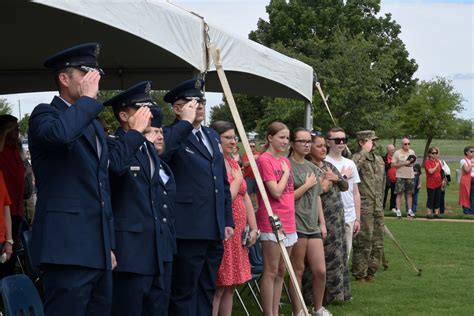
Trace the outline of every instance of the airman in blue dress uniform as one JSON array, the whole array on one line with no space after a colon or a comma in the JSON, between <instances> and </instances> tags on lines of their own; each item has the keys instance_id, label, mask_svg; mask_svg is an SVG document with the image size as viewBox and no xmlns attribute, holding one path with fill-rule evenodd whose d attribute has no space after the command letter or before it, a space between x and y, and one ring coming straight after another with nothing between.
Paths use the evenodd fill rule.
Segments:
<instances>
[{"instance_id":1,"label":"airman in blue dress uniform","mask_svg":"<svg viewBox=\"0 0 474 316\"><path fill-rule=\"evenodd\" d=\"M32 230L32 259L36 265L41 265L45 295L45 315L109 315L112 299L112 270L116 264L113 251L115 247L114 232L114 222L110 199L108 169L109 157L104 130L95 118L103 110L103 105L96 100L102 70L98 66L99 44L91 43L77 46L58 53L47 60L45 66L54 71L59 93L50 104L40 104L32 112L29 123L29 141L38 194L35 217ZM140 146L144 139L141 132L145 129L147 121L143 118L135 118L133 127L138 130L130 133L116 146L114 156L119 160L128 160L132 148Z\"/></svg>"},{"instance_id":2,"label":"airman in blue dress uniform","mask_svg":"<svg viewBox=\"0 0 474 316\"><path fill-rule=\"evenodd\" d=\"M113 273L113 298L112 315L167 315L169 296L172 257L175 251L175 238L171 212L174 202L175 186L171 170L160 159L153 143L158 136L157 129L161 127L162 113L150 97L151 81L143 81L103 103L107 106L112 106L114 114L121 126L108 140L109 150L117 145L117 139L121 139L130 132L129 119L143 107L152 109L154 127L149 126L146 131L146 137L130 161L120 164L111 159L110 169L110 180L112 207L115 220L115 227L117 267Z\"/></svg>"},{"instance_id":3,"label":"airman in blue dress uniform","mask_svg":"<svg viewBox=\"0 0 474 316\"><path fill-rule=\"evenodd\" d=\"M193 79L184 82L168 92L163 100L171 104L176 117L175 123L164 129L165 134L166 152L160 157L167 162L174 173L177 189L174 211L177 242L177 253L174 258L173 265L170 315L211 315L216 276L223 253L222 240L232 237L234 224L232 218L231 199L223 157L219 145L219 135L213 130L201 125L205 114L204 108L205 104L203 91L204 81L200 79Z\"/></svg>"}]
</instances>

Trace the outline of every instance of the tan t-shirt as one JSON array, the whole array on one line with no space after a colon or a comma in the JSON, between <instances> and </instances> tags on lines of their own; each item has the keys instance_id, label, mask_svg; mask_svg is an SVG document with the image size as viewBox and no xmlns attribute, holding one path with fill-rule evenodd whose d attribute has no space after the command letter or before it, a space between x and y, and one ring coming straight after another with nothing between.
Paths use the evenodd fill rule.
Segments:
<instances>
[{"instance_id":1,"label":"tan t-shirt","mask_svg":"<svg viewBox=\"0 0 474 316\"><path fill-rule=\"evenodd\" d=\"M409 149L407 153L401 149L398 149L394 154L392 158L392 163L397 164L401 162L406 161L408 160L408 156L413 155L415 155L415 152L411 149ZM414 176L413 165L407 165L409 166L404 166L396 168L396 177L399 178L405 178L410 179L414 178Z\"/></svg>"}]
</instances>

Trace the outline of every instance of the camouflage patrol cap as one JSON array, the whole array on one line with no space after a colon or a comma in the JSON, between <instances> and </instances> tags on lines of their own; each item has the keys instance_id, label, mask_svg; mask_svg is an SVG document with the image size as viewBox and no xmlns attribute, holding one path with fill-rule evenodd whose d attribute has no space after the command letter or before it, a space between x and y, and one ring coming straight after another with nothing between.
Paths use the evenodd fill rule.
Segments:
<instances>
[{"instance_id":1,"label":"camouflage patrol cap","mask_svg":"<svg viewBox=\"0 0 474 316\"><path fill-rule=\"evenodd\" d=\"M357 140L378 140L378 138L375 134L375 131L371 130L366 130L357 132L356 133Z\"/></svg>"}]
</instances>

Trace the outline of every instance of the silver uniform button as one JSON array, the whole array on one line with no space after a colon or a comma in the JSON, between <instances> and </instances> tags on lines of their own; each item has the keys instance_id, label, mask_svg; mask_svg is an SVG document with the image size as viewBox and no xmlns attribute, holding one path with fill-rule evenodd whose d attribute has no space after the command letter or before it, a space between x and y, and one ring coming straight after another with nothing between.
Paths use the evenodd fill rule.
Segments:
<instances>
[{"instance_id":1,"label":"silver uniform button","mask_svg":"<svg viewBox=\"0 0 474 316\"><path fill-rule=\"evenodd\" d=\"M166 218L161 219L164 220L162 221L166 223L167 221L167 219Z\"/></svg>"}]
</instances>

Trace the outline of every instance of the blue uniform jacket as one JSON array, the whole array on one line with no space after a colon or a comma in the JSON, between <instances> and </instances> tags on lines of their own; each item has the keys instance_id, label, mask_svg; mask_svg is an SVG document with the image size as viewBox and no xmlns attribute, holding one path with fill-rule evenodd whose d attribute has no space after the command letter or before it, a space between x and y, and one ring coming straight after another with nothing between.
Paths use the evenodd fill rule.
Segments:
<instances>
[{"instance_id":1,"label":"blue uniform jacket","mask_svg":"<svg viewBox=\"0 0 474 316\"><path fill-rule=\"evenodd\" d=\"M176 120L171 126L164 127L166 150L161 158L168 163L174 174L177 188L177 192L175 200L175 216L176 238L185 239L224 240L224 227L234 227L232 213L231 198L223 156L220 149L219 135L212 129L202 126L203 131L212 145L213 151L212 159L208 153L204 152L197 139L192 133L193 127L189 122Z\"/></svg>"},{"instance_id":2,"label":"blue uniform jacket","mask_svg":"<svg viewBox=\"0 0 474 316\"><path fill-rule=\"evenodd\" d=\"M110 251L114 248L114 223L110 199L108 171L109 154L107 148L105 134L102 127L95 118L103 108L102 104L91 98L83 96L78 99L76 103L68 107L65 102L58 97L54 98L51 104L40 104L32 112L29 123L29 143L38 192L38 196L32 232L32 258L35 266L43 263L75 265L99 269L111 269ZM118 152L113 156L128 160L134 147L138 148L145 138L139 133L131 133L124 141L114 149ZM100 159L97 150L97 139L100 144L101 150Z\"/></svg>"},{"instance_id":3,"label":"blue uniform jacket","mask_svg":"<svg viewBox=\"0 0 474 316\"><path fill-rule=\"evenodd\" d=\"M155 170L152 178L150 172L150 162L149 157L138 149L130 161L125 163L121 160L115 161L111 159L110 169L110 180L112 207L115 219L115 228L117 267L114 271L127 272L148 275L160 274L163 270L162 261L171 261L176 248L172 216L171 213L174 202L169 200L168 196L173 197L175 193L174 179L168 167L164 165L170 178L164 185L159 173L159 168L163 166L154 147L150 142L146 141L148 152L155 165ZM107 142L110 149L114 148L117 144L116 138L109 137ZM120 139L126 136L130 131L126 133L123 129L119 128L115 136Z\"/></svg>"}]
</instances>

